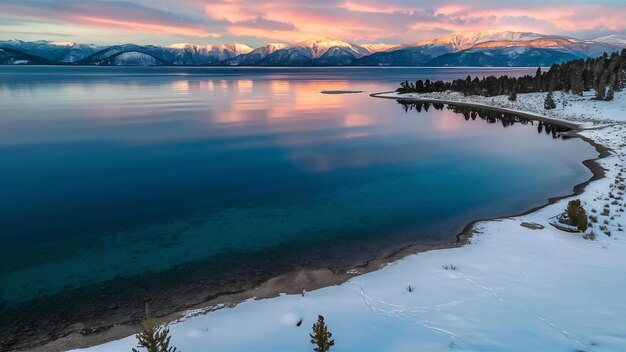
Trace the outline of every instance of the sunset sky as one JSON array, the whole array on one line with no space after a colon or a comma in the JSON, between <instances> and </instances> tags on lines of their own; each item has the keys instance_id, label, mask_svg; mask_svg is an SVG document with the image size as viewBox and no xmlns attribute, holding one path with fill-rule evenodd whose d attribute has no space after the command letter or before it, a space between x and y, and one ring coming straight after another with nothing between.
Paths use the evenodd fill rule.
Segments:
<instances>
[{"instance_id":1,"label":"sunset sky","mask_svg":"<svg viewBox=\"0 0 626 352\"><path fill-rule=\"evenodd\" d=\"M137 0L115 1L81 0L0 0L0 40L7 39L72 41L84 43L109 44L124 42L161 45L183 42L202 44L239 42L257 46L270 42L295 42L311 38L327 37L340 38L359 43L379 42L394 43L409 43L457 31L512 30L567 35L579 38L590 38L613 33L626 34L626 0L595 1L591 0L548 1L528 0L499 1L479 0L475 1L395 0L325 0L303 1L279 0Z\"/></svg>"}]
</instances>

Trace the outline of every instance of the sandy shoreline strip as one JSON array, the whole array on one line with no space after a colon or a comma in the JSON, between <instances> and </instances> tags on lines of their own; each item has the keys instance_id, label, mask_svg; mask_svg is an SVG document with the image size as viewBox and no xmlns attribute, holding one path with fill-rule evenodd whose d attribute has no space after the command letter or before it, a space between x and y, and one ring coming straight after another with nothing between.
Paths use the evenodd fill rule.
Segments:
<instances>
[{"instance_id":1,"label":"sandy shoreline strip","mask_svg":"<svg viewBox=\"0 0 626 352\"><path fill-rule=\"evenodd\" d=\"M329 269L299 270L270 279L252 290L246 290L212 298L200 304L185 308L178 312L158 318L158 323L170 323L179 321L226 307L232 307L242 302L252 299L258 300L276 297L282 294L300 294L304 291L312 291L320 288L342 284L354 277L381 269L387 265L414 254L434 250L460 247L468 243L474 232L476 223L520 216L535 212L562 199L581 194L590 183L605 177L605 170L597 161L610 155L610 149L594 140L579 134L583 124L549 117L534 113L477 103L440 99L390 96L390 93L374 93L369 96L380 98L430 103L437 103L478 108L512 114L528 119L546 122L572 129L571 136L580 138L594 146L599 154L598 158L582 162L594 175L586 182L574 186L572 194L551 198L544 204L521 213L494 219L478 219L470 222L458 236L455 242L410 245L381 258L369 260L362 265L339 271L334 271ZM122 324L113 326L101 332L83 335L75 331L70 332L64 337L24 351L45 351L49 352L64 351L70 349L91 347L132 335L139 331L136 324Z\"/></svg>"}]
</instances>

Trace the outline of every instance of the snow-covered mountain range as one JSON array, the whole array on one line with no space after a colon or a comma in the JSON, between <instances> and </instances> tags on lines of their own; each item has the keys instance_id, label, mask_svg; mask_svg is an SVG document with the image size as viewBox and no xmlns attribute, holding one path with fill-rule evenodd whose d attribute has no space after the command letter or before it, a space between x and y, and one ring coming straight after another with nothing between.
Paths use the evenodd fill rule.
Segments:
<instances>
[{"instance_id":1,"label":"snow-covered mountain range","mask_svg":"<svg viewBox=\"0 0 626 352\"><path fill-rule=\"evenodd\" d=\"M367 66L529 66L546 65L574 59L592 57L626 48L626 35L611 35L589 40L583 40L562 36L547 35L527 32L497 31L478 32L453 33L433 39L407 44L357 44L338 39L313 39L293 44L273 43L254 49L244 44L217 44L201 46L187 43L179 43L165 47L129 44L106 46L65 42L38 41L30 42L15 40L0 41L0 64L69 64L92 65L219 65L242 66L339 66L344 65Z\"/></svg>"},{"instance_id":2,"label":"snow-covered mountain range","mask_svg":"<svg viewBox=\"0 0 626 352\"><path fill-rule=\"evenodd\" d=\"M488 31L476 32L469 32L453 33L429 40L421 41L411 44L410 47L433 46L446 46L455 52L468 49L480 43L494 41L527 41L543 37L544 35L535 33L525 32L499 31L489 30Z\"/></svg>"}]
</instances>

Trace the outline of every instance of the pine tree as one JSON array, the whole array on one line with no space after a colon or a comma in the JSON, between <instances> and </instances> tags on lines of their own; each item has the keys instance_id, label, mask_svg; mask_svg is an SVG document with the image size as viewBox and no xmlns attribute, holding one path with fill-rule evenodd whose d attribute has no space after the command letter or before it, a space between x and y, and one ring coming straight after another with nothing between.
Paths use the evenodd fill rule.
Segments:
<instances>
[{"instance_id":1,"label":"pine tree","mask_svg":"<svg viewBox=\"0 0 626 352\"><path fill-rule=\"evenodd\" d=\"M542 72L540 67L538 67L535 76L534 83L535 87L535 91L541 91Z\"/></svg>"},{"instance_id":2,"label":"pine tree","mask_svg":"<svg viewBox=\"0 0 626 352\"><path fill-rule=\"evenodd\" d=\"M552 91L550 90L547 94L545 99L544 102L544 107L547 111L548 110L556 108L556 104L554 100Z\"/></svg>"},{"instance_id":3,"label":"pine tree","mask_svg":"<svg viewBox=\"0 0 626 352\"><path fill-rule=\"evenodd\" d=\"M566 209L566 213L570 221L570 224L577 227L580 231L584 232L588 227L588 223L587 216L586 212L582 206L580 199L576 199L568 202L567 208Z\"/></svg>"},{"instance_id":4,"label":"pine tree","mask_svg":"<svg viewBox=\"0 0 626 352\"><path fill-rule=\"evenodd\" d=\"M431 81L428 79L427 78L424 84L425 93L426 92L432 92L432 87L431 87L432 85Z\"/></svg>"},{"instance_id":5,"label":"pine tree","mask_svg":"<svg viewBox=\"0 0 626 352\"><path fill-rule=\"evenodd\" d=\"M514 86L511 90L509 95L508 98L509 101L516 101L517 99L517 94L516 89Z\"/></svg>"},{"instance_id":6,"label":"pine tree","mask_svg":"<svg viewBox=\"0 0 626 352\"><path fill-rule=\"evenodd\" d=\"M331 339L332 335L328 330L326 325L324 321L324 317L322 315L318 315L318 319L316 323L312 327L313 332L314 333L310 334L311 340L310 342L315 345L314 351L319 352L325 352L329 351L334 344L335 340Z\"/></svg>"},{"instance_id":7,"label":"pine tree","mask_svg":"<svg viewBox=\"0 0 626 352\"><path fill-rule=\"evenodd\" d=\"M596 88L596 94L595 99L598 100L604 100L606 92L606 80L603 75L603 77L600 80Z\"/></svg>"},{"instance_id":8,"label":"pine tree","mask_svg":"<svg viewBox=\"0 0 626 352\"><path fill-rule=\"evenodd\" d=\"M572 77L571 87L572 93L581 96L583 95L584 87L584 81L582 77L582 73L576 72L575 71Z\"/></svg>"},{"instance_id":9,"label":"pine tree","mask_svg":"<svg viewBox=\"0 0 626 352\"><path fill-rule=\"evenodd\" d=\"M136 335L138 342L137 349L145 348L147 352L175 352L178 350L174 347L170 347L171 336L169 334L169 329L164 326L156 326L150 312L149 304L147 302L145 306L146 319L141 324L141 332ZM138 352L140 351L132 347L132 352Z\"/></svg>"},{"instance_id":10,"label":"pine tree","mask_svg":"<svg viewBox=\"0 0 626 352\"><path fill-rule=\"evenodd\" d=\"M424 91L424 84L421 79L415 82L416 92L421 93Z\"/></svg>"},{"instance_id":11,"label":"pine tree","mask_svg":"<svg viewBox=\"0 0 626 352\"><path fill-rule=\"evenodd\" d=\"M617 92L621 91L622 89L622 84L624 72L626 69L626 62L622 62L622 66L618 67L617 72L616 70L615 78L613 82L613 90Z\"/></svg>"}]
</instances>

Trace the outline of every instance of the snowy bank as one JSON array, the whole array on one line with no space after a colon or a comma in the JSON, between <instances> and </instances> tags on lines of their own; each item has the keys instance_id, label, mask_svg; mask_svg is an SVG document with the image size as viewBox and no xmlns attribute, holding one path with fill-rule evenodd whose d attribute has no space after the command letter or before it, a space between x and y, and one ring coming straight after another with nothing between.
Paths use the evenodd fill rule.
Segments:
<instances>
[{"instance_id":1,"label":"snowy bank","mask_svg":"<svg viewBox=\"0 0 626 352\"><path fill-rule=\"evenodd\" d=\"M580 134L613 150L600 164L607 170L605 178L591 183L579 197L589 213L598 219L591 225L596 240L585 240L582 235L561 232L548 225L548 218L561 212L569 199L564 199L528 215L477 223L470 244L463 247L430 251L408 256L377 271L355 277L341 285L328 287L301 295L288 295L262 300L249 300L234 307L189 317L171 325L172 343L182 351L311 351L308 335L318 314L323 314L336 341L332 351L545 351L617 351L626 347L626 248L624 187L626 147L626 93L618 92L613 102L595 102L586 97L556 94L558 109L543 111L543 94L519 94L517 102L510 102L504 97L467 97L454 93L384 95L395 98L456 100L537 113L552 118L582 123L586 128ZM133 335L124 339L89 348L83 351L129 351L137 343ZM542 230L521 226L523 222L543 225Z\"/></svg>"}]
</instances>

